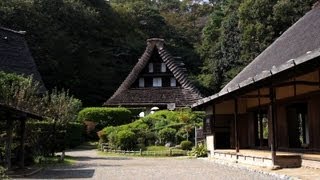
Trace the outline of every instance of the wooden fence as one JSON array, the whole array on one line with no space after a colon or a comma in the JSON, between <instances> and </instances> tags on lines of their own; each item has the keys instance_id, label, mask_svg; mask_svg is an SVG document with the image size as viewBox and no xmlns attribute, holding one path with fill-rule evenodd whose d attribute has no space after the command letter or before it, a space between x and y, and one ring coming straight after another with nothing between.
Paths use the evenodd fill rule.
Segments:
<instances>
[{"instance_id":1,"label":"wooden fence","mask_svg":"<svg viewBox=\"0 0 320 180\"><path fill-rule=\"evenodd\" d=\"M145 156L187 156L189 153L189 151L177 149L172 149L161 151L144 151L140 149L140 151L121 150L116 150L110 149L106 143L102 143L101 145L101 149L99 149L103 152L117 153L118 154L128 155Z\"/></svg>"}]
</instances>

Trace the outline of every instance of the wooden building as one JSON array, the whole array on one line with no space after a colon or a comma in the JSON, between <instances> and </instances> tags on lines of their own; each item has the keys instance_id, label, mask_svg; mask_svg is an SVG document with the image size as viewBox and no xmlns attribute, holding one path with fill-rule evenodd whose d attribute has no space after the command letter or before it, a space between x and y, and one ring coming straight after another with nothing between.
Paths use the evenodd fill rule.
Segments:
<instances>
[{"instance_id":1,"label":"wooden building","mask_svg":"<svg viewBox=\"0 0 320 180\"><path fill-rule=\"evenodd\" d=\"M320 3L316 3L313 8L277 39L234 78L218 93L200 100L191 106L194 108L201 108L206 110L207 118L204 122L208 148L213 156L218 149L235 149L236 154L242 149L262 149L271 150L271 159L273 165L277 164L276 151L308 153L320 152L320 34ZM318 159L320 163L320 157Z\"/></svg>"},{"instance_id":2,"label":"wooden building","mask_svg":"<svg viewBox=\"0 0 320 180\"><path fill-rule=\"evenodd\" d=\"M189 106L202 98L200 93L188 79L186 74L186 70L183 66L183 63L175 60L165 48L164 39L153 38L147 40L147 46L145 51L133 69L114 94L105 102L105 106L141 107L145 107L149 108L155 106L164 109L168 106L179 107L184 107Z\"/></svg>"}]
</instances>

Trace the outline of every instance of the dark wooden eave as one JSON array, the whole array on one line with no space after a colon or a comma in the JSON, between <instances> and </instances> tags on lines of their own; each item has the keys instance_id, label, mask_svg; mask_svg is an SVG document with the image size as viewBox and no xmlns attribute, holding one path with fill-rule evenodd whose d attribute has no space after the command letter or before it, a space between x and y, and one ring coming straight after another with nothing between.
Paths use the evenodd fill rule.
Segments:
<instances>
[{"instance_id":1,"label":"dark wooden eave","mask_svg":"<svg viewBox=\"0 0 320 180\"><path fill-rule=\"evenodd\" d=\"M11 114L14 114L16 116L20 117L20 116L29 118L33 119L42 120L45 118L39 115L33 114L35 113L28 112L24 110L16 109L18 108L11 107L7 105L0 103L0 110L5 111Z\"/></svg>"}]
</instances>

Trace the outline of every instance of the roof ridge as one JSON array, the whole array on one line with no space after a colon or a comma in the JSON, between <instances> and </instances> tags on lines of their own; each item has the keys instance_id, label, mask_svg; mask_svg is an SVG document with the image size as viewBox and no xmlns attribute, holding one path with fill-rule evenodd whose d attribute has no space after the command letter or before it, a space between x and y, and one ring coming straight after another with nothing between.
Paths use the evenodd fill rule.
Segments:
<instances>
[{"instance_id":1,"label":"roof ridge","mask_svg":"<svg viewBox=\"0 0 320 180\"><path fill-rule=\"evenodd\" d=\"M3 30L14 33L22 35L25 35L26 33L26 31L18 31L7 28L0 26L0 29Z\"/></svg>"},{"instance_id":2,"label":"roof ridge","mask_svg":"<svg viewBox=\"0 0 320 180\"><path fill-rule=\"evenodd\" d=\"M313 4L312 9L316 9L316 8L320 9L320 0L319 0Z\"/></svg>"},{"instance_id":3,"label":"roof ridge","mask_svg":"<svg viewBox=\"0 0 320 180\"><path fill-rule=\"evenodd\" d=\"M181 86L184 88L188 89L202 97L202 95L195 86L192 85L192 84L187 77L187 76L183 70L179 67L177 63L171 55L171 54L166 51L164 47L160 47L158 51L160 56L165 64L169 67L168 68L173 74L179 83L181 83ZM162 52L164 53L161 53Z\"/></svg>"},{"instance_id":4,"label":"roof ridge","mask_svg":"<svg viewBox=\"0 0 320 180\"><path fill-rule=\"evenodd\" d=\"M133 79L136 79L138 75L143 69L146 65L151 56L153 50L155 46L155 44L151 43L148 42L145 50L141 57L140 57L138 61L129 74L112 96L111 96L107 102L111 99L115 98L114 97L127 89L129 89L133 82L134 82Z\"/></svg>"},{"instance_id":5,"label":"roof ridge","mask_svg":"<svg viewBox=\"0 0 320 180\"><path fill-rule=\"evenodd\" d=\"M164 39L156 38L152 38L147 40L147 45L146 49L141 57L129 74L116 91L108 100L104 103L105 105L110 103L110 101L123 92L129 89L130 89L131 85L135 82L138 77L138 76L149 61L155 48L157 48L157 51L162 60L173 74L174 76L181 85L182 88L190 91L200 97L201 99L203 96L192 84L187 78L187 76L180 66L179 68L177 63L168 51L165 50L164 45L165 42Z\"/></svg>"}]
</instances>

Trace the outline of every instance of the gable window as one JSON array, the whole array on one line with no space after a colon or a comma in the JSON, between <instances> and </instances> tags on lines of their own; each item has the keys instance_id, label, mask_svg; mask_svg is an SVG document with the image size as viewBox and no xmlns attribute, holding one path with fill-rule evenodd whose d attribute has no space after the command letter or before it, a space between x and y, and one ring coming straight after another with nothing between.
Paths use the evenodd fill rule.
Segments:
<instances>
[{"instance_id":1,"label":"gable window","mask_svg":"<svg viewBox=\"0 0 320 180\"><path fill-rule=\"evenodd\" d=\"M149 63L149 72L154 72L154 70L153 63Z\"/></svg>"},{"instance_id":2,"label":"gable window","mask_svg":"<svg viewBox=\"0 0 320 180\"><path fill-rule=\"evenodd\" d=\"M165 63L161 63L161 72L166 72L166 67Z\"/></svg>"},{"instance_id":3,"label":"gable window","mask_svg":"<svg viewBox=\"0 0 320 180\"><path fill-rule=\"evenodd\" d=\"M176 79L173 77L171 77L170 80L170 86L172 87L176 87Z\"/></svg>"},{"instance_id":4,"label":"gable window","mask_svg":"<svg viewBox=\"0 0 320 180\"><path fill-rule=\"evenodd\" d=\"M153 78L153 87L162 87L162 79L160 78Z\"/></svg>"},{"instance_id":5,"label":"gable window","mask_svg":"<svg viewBox=\"0 0 320 180\"><path fill-rule=\"evenodd\" d=\"M144 78L139 78L139 87L145 87L145 83Z\"/></svg>"}]
</instances>

